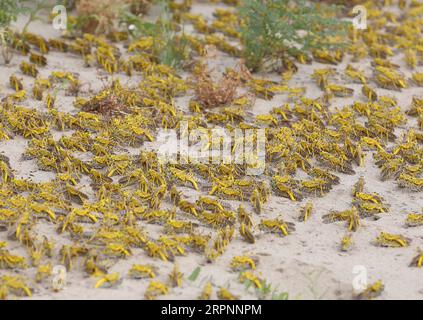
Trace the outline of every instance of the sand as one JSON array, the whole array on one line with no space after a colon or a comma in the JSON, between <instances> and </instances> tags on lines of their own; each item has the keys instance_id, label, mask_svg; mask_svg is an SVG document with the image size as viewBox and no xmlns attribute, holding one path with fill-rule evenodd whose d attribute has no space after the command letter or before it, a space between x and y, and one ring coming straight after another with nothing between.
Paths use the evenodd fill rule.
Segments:
<instances>
[{"instance_id":1,"label":"sand","mask_svg":"<svg viewBox=\"0 0 423 320\"><path fill-rule=\"evenodd\" d=\"M168 299L196 299L206 281L210 280L214 287L214 294L220 286L228 287L230 291L244 299L258 299L258 294L252 288L248 289L238 281L238 273L230 271L229 264L232 257L245 253L259 258L257 272L270 283L277 292L287 292L290 299L351 299L353 295L354 269L363 266L368 284L380 279L386 287L379 299L423 299L423 269L408 267L411 260L416 254L418 246L423 248L423 227L406 228L404 222L406 215L412 212L420 213L423 207L423 194L400 189L393 180L381 181L379 169L375 165L372 156L368 151L364 167L355 167L356 175L338 174L342 182L322 198L312 198L315 212L307 222L298 222L299 211L308 199L296 203L273 195L265 205L263 216L271 218L282 215L285 220L295 222L297 231L286 237L281 237L270 234L260 234L255 244L247 244L237 235L223 255L210 265L205 262L204 256L192 253L176 259L184 275L182 287L171 289L169 294L159 298ZM77 269L68 273L66 287L58 292L53 292L49 283L35 284L33 299L143 299L149 280L131 280L126 275L133 263L153 263L159 270L157 279L165 282L174 264L151 259L140 249L135 249L131 257L116 263L109 271L122 274L124 281L116 288L93 289L96 279L86 277ZM344 223L322 224L322 216L332 210L341 210L349 208L352 200L351 189L360 176L364 176L368 191L380 193L389 205L389 211L376 221L363 219L361 228L353 234L354 246L350 252L340 252L339 247L340 240L348 232ZM100 77L110 80L103 71L92 68L84 68L82 60L75 56L52 51L48 55L48 66L40 69L42 77L47 77L51 71L63 70L78 73L81 81L85 84L82 95L97 91L103 86ZM16 176L20 178L32 178L35 182L50 181L54 174L39 171L34 161L20 159L28 141L19 136L7 141L0 141L0 151L9 157ZM310 77L314 69L326 66L313 61L312 65L299 65L299 70L289 82L290 86L307 87L306 97L315 98L322 93ZM403 235L412 239L411 246L404 248L380 248L371 243L381 231ZM423 96L423 87L410 87L399 92L376 88L378 94L395 96L403 112L409 108L413 95ZM8 78L13 73L18 73L19 64L25 57L15 56L9 66L0 65L0 97L13 92L8 85ZM249 111L255 114L264 114L288 101L287 94L281 94L268 101L257 99ZM362 98L360 86L341 79L338 83L343 82L355 90L354 97L334 99L331 108L340 108ZM60 32L55 30L44 21L37 21L31 24L30 31L48 38L60 36ZM67 235L57 235L50 224L40 222L37 226L37 233L55 238L58 244L70 243ZM73 97L66 97L63 92L59 92L56 101L59 110L74 113L78 111L72 107ZM340 73L348 63L365 70L370 77L370 59L355 64L348 55L342 63L335 67ZM235 65L236 60L220 52L212 64L217 69ZM200 3L193 6L192 13L201 13L211 20L215 5ZM401 69L408 78L412 73L404 64L402 55L397 55L391 60L401 65ZM44 104L31 98L23 104L41 110L45 110ZM10 249L13 253L26 256L26 252L16 243L10 242ZM194 201L199 194L188 188L182 188L188 200ZM176 100L178 108L186 111L189 96ZM199 265L202 269L199 276L194 282L186 279ZM408 123L399 130L398 134L417 124L413 118L408 118ZM140 76L136 75L129 80L126 76L120 75L122 82L138 83ZM22 273L32 280L37 268L30 267ZM156 226L145 225L150 234L157 234L161 228ZM33 78L23 76L25 89L32 87ZM240 202L223 201L235 210ZM55 133L55 139L71 132ZM0 241L6 238L5 232L0 232ZM262 218L254 214L254 218L257 223ZM20 26L23 19L19 19L15 25ZM260 76L272 78L274 74ZM416 71L422 72L423 68L419 66ZM6 273L0 270L0 276Z\"/></svg>"}]
</instances>

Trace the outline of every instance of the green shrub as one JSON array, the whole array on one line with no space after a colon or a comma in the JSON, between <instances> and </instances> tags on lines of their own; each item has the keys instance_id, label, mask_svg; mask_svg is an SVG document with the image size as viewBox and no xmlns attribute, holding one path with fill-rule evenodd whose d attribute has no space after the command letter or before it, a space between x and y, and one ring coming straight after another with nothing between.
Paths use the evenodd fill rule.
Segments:
<instances>
[{"instance_id":1,"label":"green shrub","mask_svg":"<svg viewBox=\"0 0 423 320\"><path fill-rule=\"evenodd\" d=\"M342 22L336 15L339 7L324 5L317 5L307 0L243 0L238 10L242 19L241 36L243 47L243 56L249 68L255 70L261 68L265 62L277 61L289 54L306 53L315 48L329 48L337 45L330 38L344 34L346 30L346 22Z\"/></svg>"},{"instance_id":2,"label":"green shrub","mask_svg":"<svg viewBox=\"0 0 423 320\"><path fill-rule=\"evenodd\" d=\"M5 63L8 64L11 60L13 56L12 49L11 51L10 45L12 32L9 28L9 26L12 22L16 21L18 15L21 11L21 4L19 0L0 0L0 40L1 54Z\"/></svg>"},{"instance_id":3,"label":"green shrub","mask_svg":"<svg viewBox=\"0 0 423 320\"><path fill-rule=\"evenodd\" d=\"M130 33L134 39L147 36L152 37L154 42L153 47L153 55L157 58L158 62L174 67L181 67L188 56L188 52L189 48L188 43L182 29L179 35L175 30L174 24L172 20L172 15L169 8L168 1L164 0L157 0L156 2L160 8L160 14L156 22L149 22L143 21L142 17L135 15L128 11L122 11L120 19L120 24L130 28L129 29Z\"/></svg>"},{"instance_id":4,"label":"green shrub","mask_svg":"<svg viewBox=\"0 0 423 320\"><path fill-rule=\"evenodd\" d=\"M9 27L12 22L16 21L19 14L27 14L28 18L22 29L22 33L26 32L30 23L38 19L37 13L42 10L49 7L49 4L44 0L0 0L0 38L1 54L5 63L8 64L11 60L13 56L13 51L11 47L11 44L13 36L13 31ZM25 6L28 2L29 6Z\"/></svg>"},{"instance_id":5,"label":"green shrub","mask_svg":"<svg viewBox=\"0 0 423 320\"><path fill-rule=\"evenodd\" d=\"M20 11L20 1L16 0L1 0L0 3L0 30L9 26L11 22L15 21Z\"/></svg>"}]
</instances>

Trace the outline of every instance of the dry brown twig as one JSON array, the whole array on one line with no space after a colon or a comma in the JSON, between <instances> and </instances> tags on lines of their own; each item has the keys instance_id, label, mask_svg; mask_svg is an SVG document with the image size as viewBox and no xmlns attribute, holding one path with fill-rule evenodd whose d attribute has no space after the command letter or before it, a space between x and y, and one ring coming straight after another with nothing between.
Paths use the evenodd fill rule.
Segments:
<instances>
[{"instance_id":1,"label":"dry brown twig","mask_svg":"<svg viewBox=\"0 0 423 320\"><path fill-rule=\"evenodd\" d=\"M227 74L223 75L217 82L213 80L208 69L203 68L195 75L195 100L199 102L203 107L208 108L214 108L225 105L229 104L234 101L237 95L237 89L239 85L238 80L234 78Z\"/></svg>"},{"instance_id":2,"label":"dry brown twig","mask_svg":"<svg viewBox=\"0 0 423 320\"><path fill-rule=\"evenodd\" d=\"M82 107L82 111L87 112L97 113L103 115L109 116L114 115L124 115L129 113L128 109L125 105L119 98L112 94L111 94L101 99L97 99L95 98L89 101Z\"/></svg>"},{"instance_id":3,"label":"dry brown twig","mask_svg":"<svg viewBox=\"0 0 423 320\"><path fill-rule=\"evenodd\" d=\"M216 54L212 49L208 48L208 53L204 60L198 64L194 73L193 85L195 92L195 100L206 108L214 108L231 104L236 99L241 98L237 94L238 88L243 84L249 82L253 77L246 67L243 61L238 64L236 69L229 69L217 80L212 71L208 69L206 60L215 58Z\"/></svg>"}]
</instances>

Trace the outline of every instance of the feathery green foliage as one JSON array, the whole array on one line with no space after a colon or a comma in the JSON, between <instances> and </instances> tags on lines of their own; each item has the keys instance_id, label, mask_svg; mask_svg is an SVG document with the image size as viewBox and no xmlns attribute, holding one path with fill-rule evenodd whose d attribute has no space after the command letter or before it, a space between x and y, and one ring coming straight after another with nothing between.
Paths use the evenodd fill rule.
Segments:
<instances>
[{"instance_id":1,"label":"feathery green foliage","mask_svg":"<svg viewBox=\"0 0 423 320\"><path fill-rule=\"evenodd\" d=\"M22 33L26 33L30 23L38 19L38 13L42 10L48 8L50 5L43 0L0 0L0 38L1 54L5 63L7 64L11 61L13 54L11 47L11 40L13 33L9 27L12 22L16 21L18 15L24 13L28 15L28 19L23 28ZM24 5L28 3L28 7Z\"/></svg>"},{"instance_id":2,"label":"feathery green foliage","mask_svg":"<svg viewBox=\"0 0 423 320\"><path fill-rule=\"evenodd\" d=\"M153 48L154 54L160 63L168 65L172 67L180 67L188 55L188 44L182 30L181 34L179 34L175 31L172 22L171 13L169 7L168 2L164 0L158 0L155 2L159 5L161 13L156 22L149 22L143 21L142 17L135 15L128 11L122 11L120 19L120 24L126 25L127 27L132 26L129 30L133 38L138 38L148 36L152 37L154 42Z\"/></svg>"},{"instance_id":3,"label":"feathery green foliage","mask_svg":"<svg viewBox=\"0 0 423 320\"><path fill-rule=\"evenodd\" d=\"M239 8L239 14L243 21L241 29L243 47L243 55L249 68L257 70L266 62L277 61L286 55L301 52L305 53L315 48L329 48L338 45L332 41L334 36L342 35L346 30L346 23L336 17L339 8L334 6L318 5L306 0L243 0Z\"/></svg>"},{"instance_id":4,"label":"feathery green foliage","mask_svg":"<svg viewBox=\"0 0 423 320\"><path fill-rule=\"evenodd\" d=\"M5 28L9 26L11 22L15 21L17 17L20 12L20 1L16 0L1 0L0 3L0 29Z\"/></svg>"},{"instance_id":5,"label":"feathery green foliage","mask_svg":"<svg viewBox=\"0 0 423 320\"><path fill-rule=\"evenodd\" d=\"M10 48L11 36L11 31L8 26L17 19L18 14L22 12L21 5L21 1L17 0L0 0L0 38L1 54L5 63L8 64L11 60L13 56L12 52Z\"/></svg>"}]
</instances>

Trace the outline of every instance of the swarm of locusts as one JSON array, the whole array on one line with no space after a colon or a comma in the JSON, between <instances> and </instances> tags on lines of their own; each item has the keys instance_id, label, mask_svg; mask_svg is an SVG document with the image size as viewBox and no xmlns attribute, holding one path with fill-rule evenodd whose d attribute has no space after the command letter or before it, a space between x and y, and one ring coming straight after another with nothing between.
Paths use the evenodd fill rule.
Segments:
<instances>
[{"instance_id":1,"label":"swarm of locusts","mask_svg":"<svg viewBox=\"0 0 423 320\"><path fill-rule=\"evenodd\" d=\"M335 51L315 50L312 54L284 57L284 70L279 81L265 79L249 72L239 58L239 33L235 31L241 22L232 7L237 1L224 1L226 8L216 8L212 22L190 11L190 1L171 3L173 23L191 24L195 30L186 37L193 63L188 66L192 76L183 78L176 69L159 63L153 54L154 39L145 36L132 41L126 32L116 32L100 37L87 34L74 38L46 39L42 36L28 32L14 35L13 46L24 58L10 78L9 94L2 93L0 108L0 142L24 137L26 145L21 161L34 161L39 170L51 173L54 178L46 182L35 182L28 178L18 178L7 152L0 157L0 269L8 272L0 278L0 298L15 296L31 296L41 286L50 290L54 265L64 265L71 276L76 271L92 279L92 288L118 287L126 278L147 281L145 299L151 299L167 294L184 283L183 269L176 264L178 256L197 255L212 264L224 254L234 241L242 241L252 247L262 237L288 238L296 230L295 225L317 218L324 223L344 222L349 233L342 239L340 249L346 251L352 248L354 234L360 231L361 219L379 219L390 213L389 200L372 191L364 176L359 178L352 191L351 205L347 210L327 212L315 218L313 199L324 196L341 183L342 176L351 175L370 158L379 169L381 181L394 181L398 188L422 198L423 184L423 95L411 97L405 113L398 104L394 94L405 88L422 86L423 44L423 5L416 1L396 14L381 9L378 4L390 5L392 1L367 1L369 18L367 30L350 29L350 44ZM220 125L232 133L238 128L266 128L266 157L264 173L259 176L247 175L248 164L214 163L162 163L155 152L142 147L154 142L160 129L179 129L183 120L192 129L206 130ZM88 96L80 93L85 84L78 74L64 69L46 72L51 51L79 58L89 70L100 69L112 79L103 89ZM239 282L250 281L258 290L264 284L255 269L260 269L258 258L245 255L233 256L228 269L240 273ZM289 86L288 82L302 64L310 64L313 60L321 63L310 78L322 92L319 98L308 97L306 88ZM206 67L211 48L238 59L238 65L227 69L220 83L214 82ZM283 197L284 201L299 202L298 221L288 221L283 213L276 217L267 214L266 205L271 197ZM255 99L271 100L274 96L287 94L289 101L265 114L254 115L249 111ZM413 242L399 234L381 232L374 240L374 245L386 247L407 247ZM233 299L239 298L226 287L207 282L199 295L202 300L212 298ZM115 263L144 251L144 257L128 269L126 274L112 271ZM412 76L406 77L391 58L397 51L402 53ZM422 213L410 213L404 220L407 227L420 227L423 223ZM63 103L57 95L59 88L73 99L73 112L62 111ZM358 88L360 98L341 107L333 107L336 100L352 96ZM58 243L56 236L48 237L42 234L40 225L51 227L66 241ZM161 270L154 263L158 260L169 263L173 271L158 280ZM176 99L188 95L192 96L187 112L177 107ZM423 265L422 253L419 248L410 265L418 268ZM355 65L369 56L372 64L366 72ZM139 79L136 85L129 86L119 79L124 76ZM26 101L37 100L38 109L26 107ZM344 69L335 68L348 57L350 62ZM29 269L36 269L35 278L26 276ZM15 254L17 243L24 250ZM231 149L240 141L233 140ZM150 232L152 224L158 232Z\"/></svg>"}]
</instances>

